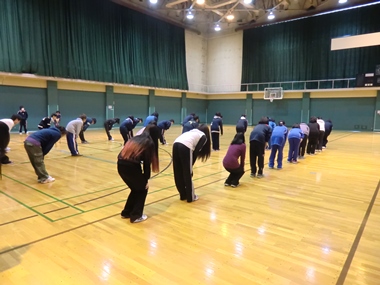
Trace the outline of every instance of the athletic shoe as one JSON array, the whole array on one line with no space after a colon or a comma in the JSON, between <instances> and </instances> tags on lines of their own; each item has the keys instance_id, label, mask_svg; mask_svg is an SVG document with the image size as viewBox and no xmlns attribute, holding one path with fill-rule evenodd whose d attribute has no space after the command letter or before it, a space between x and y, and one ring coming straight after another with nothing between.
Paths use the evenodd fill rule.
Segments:
<instances>
[{"instance_id":1,"label":"athletic shoe","mask_svg":"<svg viewBox=\"0 0 380 285\"><path fill-rule=\"evenodd\" d=\"M278 170L281 170L283 168L281 167L277 167Z\"/></svg>"},{"instance_id":2,"label":"athletic shoe","mask_svg":"<svg viewBox=\"0 0 380 285\"><path fill-rule=\"evenodd\" d=\"M9 160L1 162L1 164L12 164L13 162Z\"/></svg>"},{"instance_id":3,"label":"athletic shoe","mask_svg":"<svg viewBox=\"0 0 380 285\"><path fill-rule=\"evenodd\" d=\"M112 139L109 139L109 141L114 141L114 138L110 138Z\"/></svg>"},{"instance_id":4,"label":"athletic shoe","mask_svg":"<svg viewBox=\"0 0 380 285\"><path fill-rule=\"evenodd\" d=\"M83 141L80 143L84 144L88 144L90 142L86 141Z\"/></svg>"},{"instance_id":5,"label":"athletic shoe","mask_svg":"<svg viewBox=\"0 0 380 285\"><path fill-rule=\"evenodd\" d=\"M199 198L199 196L198 195L194 195L194 197L193 202L198 200Z\"/></svg>"},{"instance_id":6,"label":"athletic shoe","mask_svg":"<svg viewBox=\"0 0 380 285\"><path fill-rule=\"evenodd\" d=\"M11 149L12 148L6 147L5 152L8 153Z\"/></svg>"},{"instance_id":7,"label":"athletic shoe","mask_svg":"<svg viewBox=\"0 0 380 285\"><path fill-rule=\"evenodd\" d=\"M239 183L236 185L231 184L231 187L234 188L238 187L239 185Z\"/></svg>"},{"instance_id":8,"label":"athletic shoe","mask_svg":"<svg viewBox=\"0 0 380 285\"><path fill-rule=\"evenodd\" d=\"M257 178L263 178L265 176L263 174L259 174L258 173Z\"/></svg>"},{"instance_id":9,"label":"athletic shoe","mask_svg":"<svg viewBox=\"0 0 380 285\"><path fill-rule=\"evenodd\" d=\"M45 179L40 181L40 183L44 184L54 182L55 180L56 179L50 176L49 177Z\"/></svg>"},{"instance_id":10,"label":"athletic shoe","mask_svg":"<svg viewBox=\"0 0 380 285\"><path fill-rule=\"evenodd\" d=\"M273 166L269 166L269 169L274 169L274 167Z\"/></svg>"},{"instance_id":11,"label":"athletic shoe","mask_svg":"<svg viewBox=\"0 0 380 285\"><path fill-rule=\"evenodd\" d=\"M250 176L250 177L254 178L252 177L256 177L256 174L255 173L251 173Z\"/></svg>"},{"instance_id":12,"label":"athletic shoe","mask_svg":"<svg viewBox=\"0 0 380 285\"><path fill-rule=\"evenodd\" d=\"M224 182L224 186L231 186L231 184L225 183Z\"/></svg>"},{"instance_id":13,"label":"athletic shoe","mask_svg":"<svg viewBox=\"0 0 380 285\"><path fill-rule=\"evenodd\" d=\"M121 215L121 218L124 219L130 219L130 217L126 215Z\"/></svg>"},{"instance_id":14,"label":"athletic shoe","mask_svg":"<svg viewBox=\"0 0 380 285\"><path fill-rule=\"evenodd\" d=\"M18 133L21 135L22 135L22 132Z\"/></svg>"},{"instance_id":15,"label":"athletic shoe","mask_svg":"<svg viewBox=\"0 0 380 285\"><path fill-rule=\"evenodd\" d=\"M292 161L293 164L297 164L299 162L297 161Z\"/></svg>"},{"instance_id":16,"label":"athletic shoe","mask_svg":"<svg viewBox=\"0 0 380 285\"><path fill-rule=\"evenodd\" d=\"M141 217L133 221L132 223L137 223L145 221L147 219L147 215L143 214Z\"/></svg>"},{"instance_id":17,"label":"athletic shoe","mask_svg":"<svg viewBox=\"0 0 380 285\"><path fill-rule=\"evenodd\" d=\"M84 155L77 153L79 154L73 154L70 156L82 156Z\"/></svg>"}]
</instances>

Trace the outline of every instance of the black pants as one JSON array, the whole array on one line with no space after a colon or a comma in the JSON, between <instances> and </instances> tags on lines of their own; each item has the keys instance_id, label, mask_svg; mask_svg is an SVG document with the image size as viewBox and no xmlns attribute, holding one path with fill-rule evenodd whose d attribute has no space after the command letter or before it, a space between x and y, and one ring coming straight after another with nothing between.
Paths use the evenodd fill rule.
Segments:
<instances>
[{"instance_id":1,"label":"black pants","mask_svg":"<svg viewBox=\"0 0 380 285\"><path fill-rule=\"evenodd\" d=\"M8 125L0 121L0 163L7 163L9 160L8 156L6 156L6 152L5 150L7 147L9 143L10 139L9 129Z\"/></svg>"},{"instance_id":2,"label":"black pants","mask_svg":"<svg viewBox=\"0 0 380 285\"><path fill-rule=\"evenodd\" d=\"M230 174L226 180L225 183L231 185L235 185L236 187L239 183L240 178L244 175L244 167L238 167L240 168L233 169L229 168L225 168Z\"/></svg>"},{"instance_id":3,"label":"black pants","mask_svg":"<svg viewBox=\"0 0 380 285\"><path fill-rule=\"evenodd\" d=\"M325 132L324 131L320 131L319 133L318 140L318 150L322 150L324 136Z\"/></svg>"},{"instance_id":4,"label":"black pants","mask_svg":"<svg viewBox=\"0 0 380 285\"><path fill-rule=\"evenodd\" d=\"M142 169L140 163L136 163L125 161L118 160L118 172L120 176L126 184L130 189L131 191L128 197L124 208L120 214L125 217L129 217L131 222L133 222L138 218L142 217L146 198L147 197L148 189L146 189L147 179L143 176Z\"/></svg>"},{"instance_id":5,"label":"black pants","mask_svg":"<svg viewBox=\"0 0 380 285\"><path fill-rule=\"evenodd\" d=\"M84 136L84 132L82 129L79 134L79 136L81 140L81 142L85 142L86 141Z\"/></svg>"},{"instance_id":6,"label":"black pants","mask_svg":"<svg viewBox=\"0 0 380 285\"><path fill-rule=\"evenodd\" d=\"M308 139L308 135L304 134L304 137L301 143L300 142L299 152L299 156L303 157L305 155L306 147Z\"/></svg>"},{"instance_id":7,"label":"black pants","mask_svg":"<svg viewBox=\"0 0 380 285\"><path fill-rule=\"evenodd\" d=\"M159 139L161 143L162 144L166 144L166 140L164 134L165 130L164 129L160 129L160 135Z\"/></svg>"},{"instance_id":8,"label":"black pants","mask_svg":"<svg viewBox=\"0 0 380 285\"><path fill-rule=\"evenodd\" d=\"M133 133L132 130L128 130L128 128L124 127L120 127L119 130L120 130L120 134L121 134L124 140L124 146L127 142L127 141L133 137Z\"/></svg>"},{"instance_id":9,"label":"black pants","mask_svg":"<svg viewBox=\"0 0 380 285\"><path fill-rule=\"evenodd\" d=\"M112 136L110 134L110 130L113 128L111 127L106 123L104 123L104 127L108 138L108 140L112 140Z\"/></svg>"},{"instance_id":10,"label":"black pants","mask_svg":"<svg viewBox=\"0 0 380 285\"><path fill-rule=\"evenodd\" d=\"M327 139L331 132L332 131L328 131L324 133L323 141L322 146L325 147L326 147L327 143L328 143L328 139Z\"/></svg>"},{"instance_id":11,"label":"black pants","mask_svg":"<svg viewBox=\"0 0 380 285\"><path fill-rule=\"evenodd\" d=\"M174 179L175 181L176 187L180 195L180 200L187 200L187 202L192 202L195 196L194 191L194 186L192 180L193 155L192 150L180 143L173 143L173 150L172 154L173 164Z\"/></svg>"},{"instance_id":12,"label":"black pants","mask_svg":"<svg viewBox=\"0 0 380 285\"><path fill-rule=\"evenodd\" d=\"M25 120L21 120L19 124L20 125L19 130L20 133L22 133L22 132L23 127L26 135L27 132L27 121Z\"/></svg>"},{"instance_id":13,"label":"black pants","mask_svg":"<svg viewBox=\"0 0 380 285\"><path fill-rule=\"evenodd\" d=\"M252 140L254 141L250 141L250 160L251 172L252 174L256 174L257 169L256 165L256 161L257 161L258 169L258 174L261 175L263 174L264 163L265 145L265 144L258 141Z\"/></svg>"},{"instance_id":14,"label":"black pants","mask_svg":"<svg viewBox=\"0 0 380 285\"><path fill-rule=\"evenodd\" d=\"M220 148L219 142L220 136L219 132L211 132L212 145L212 149L215 150L219 150Z\"/></svg>"},{"instance_id":15,"label":"black pants","mask_svg":"<svg viewBox=\"0 0 380 285\"><path fill-rule=\"evenodd\" d=\"M246 131L244 127L240 127L236 126L236 131L237 133L241 133L245 134Z\"/></svg>"},{"instance_id":16,"label":"black pants","mask_svg":"<svg viewBox=\"0 0 380 285\"><path fill-rule=\"evenodd\" d=\"M308 142L307 147L307 151L306 149L307 154L314 154L317 146L318 140L318 134L309 134Z\"/></svg>"}]
</instances>

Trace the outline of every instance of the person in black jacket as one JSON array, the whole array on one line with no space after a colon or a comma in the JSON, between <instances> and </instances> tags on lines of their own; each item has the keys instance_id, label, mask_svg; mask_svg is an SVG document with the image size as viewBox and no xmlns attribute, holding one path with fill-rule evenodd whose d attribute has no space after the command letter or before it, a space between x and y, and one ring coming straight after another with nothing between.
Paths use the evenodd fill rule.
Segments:
<instances>
[{"instance_id":1,"label":"person in black jacket","mask_svg":"<svg viewBox=\"0 0 380 285\"><path fill-rule=\"evenodd\" d=\"M24 131L26 135L27 133L27 124L28 114L24 107L25 106L20 106L20 109L17 114L22 118L20 122L20 126L19 130L20 136L22 133L22 128L24 128Z\"/></svg>"},{"instance_id":2,"label":"person in black jacket","mask_svg":"<svg viewBox=\"0 0 380 285\"><path fill-rule=\"evenodd\" d=\"M147 219L147 215L143 214L144 206L148 191L149 185L148 181L151 175L151 167L153 172L159 172L159 166L158 155L155 149L153 141L149 134L149 128L154 127L153 125L148 125L145 132L128 140L124 146L118 157L117 167L119 175L129 188L131 191L129 195L124 208L121 212L121 217L125 219L130 219L130 223L136 223L144 221Z\"/></svg>"},{"instance_id":3,"label":"person in black jacket","mask_svg":"<svg viewBox=\"0 0 380 285\"><path fill-rule=\"evenodd\" d=\"M333 126L332 121L329 119L325 121L325 131L323 141L323 146L321 147L326 148L327 142L328 144L328 139L327 139L328 137L331 133Z\"/></svg>"},{"instance_id":4,"label":"person in black jacket","mask_svg":"<svg viewBox=\"0 0 380 285\"><path fill-rule=\"evenodd\" d=\"M236 131L237 133L241 133L245 134L246 131L248 126L248 122L246 118L246 116L247 115L243 114L238 121L236 127Z\"/></svg>"},{"instance_id":5,"label":"person in black jacket","mask_svg":"<svg viewBox=\"0 0 380 285\"><path fill-rule=\"evenodd\" d=\"M265 147L269 140L271 136L271 130L269 126L267 117L262 117L258 123L254 128L250 135L250 153L251 177L255 177L257 171L257 177L259 178L263 177L264 159L265 151ZM255 165L257 160L257 166ZM258 165L258 170L256 169Z\"/></svg>"},{"instance_id":6,"label":"person in black jacket","mask_svg":"<svg viewBox=\"0 0 380 285\"><path fill-rule=\"evenodd\" d=\"M317 122L317 118L314 116L312 116L309 121L309 125L308 123L309 129L309 134L307 148L306 150L307 154L312 155L314 155L318 143L319 133L319 125Z\"/></svg>"},{"instance_id":7,"label":"person in black jacket","mask_svg":"<svg viewBox=\"0 0 380 285\"><path fill-rule=\"evenodd\" d=\"M109 119L105 121L104 126L107 136L109 141L113 141L114 140L111 135L110 132L110 131L112 128L114 124L118 124L120 123L120 119L118 118L112 118L114 119Z\"/></svg>"},{"instance_id":8,"label":"person in black jacket","mask_svg":"<svg viewBox=\"0 0 380 285\"><path fill-rule=\"evenodd\" d=\"M119 130L124 140L124 144L125 146L126 142L134 136L133 134L133 130L136 126L138 123L142 123L144 121L140 118L134 118L134 116L130 116L120 124L120 126Z\"/></svg>"},{"instance_id":9,"label":"person in black jacket","mask_svg":"<svg viewBox=\"0 0 380 285\"><path fill-rule=\"evenodd\" d=\"M222 116L220 112L217 112L213 118L212 122L210 127L211 131L212 149L215 151L219 151L220 149L220 145L219 143L220 139L220 135L223 135L223 129Z\"/></svg>"},{"instance_id":10,"label":"person in black jacket","mask_svg":"<svg viewBox=\"0 0 380 285\"><path fill-rule=\"evenodd\" d=\"M55 125L55 121L56 121L57 116L55 113L50 116L52 117L44 117L40 122L38 125L38 129L40 130L43 129L50 128L52 124Z\"/></svg>"}]
</instances>

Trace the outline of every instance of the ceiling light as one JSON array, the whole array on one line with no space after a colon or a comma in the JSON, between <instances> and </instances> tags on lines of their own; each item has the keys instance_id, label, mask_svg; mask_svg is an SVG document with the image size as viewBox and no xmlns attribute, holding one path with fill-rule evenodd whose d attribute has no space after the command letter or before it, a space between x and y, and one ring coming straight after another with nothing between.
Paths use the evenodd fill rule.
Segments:
<instances>
[{"instance_id":1,"label":"ceiling light","mask_svg":"<svg viewBox=\"0 0 380 285\"><path fill-rule=\"evenodd\" d=\"M200 5L201 5L205 4L205 0L197 0L196 3Z\"/></svg>"},{"instance_id":2,"label":"ceiling light","mask_svg":"<svg viewBox=\"0 0 380 285\"><path fill-rule=\"evenodd\" d=\"M252 0L244 0L244 3L247 4L253 3L252 2Z\"/></svg>"},{"instance_id":3,"label":"ceiling light","mask_svg":"<svg viewBox=\"0 0 380 285\"><path fill-rule=\"evenodd\" d=\"M220 25L218 24L216 24L214 28L215 31L220 31L221 29Z\"/></svg>"},{"instance_id":4,"label":"ceiling light","mask_svg":"<svg viewBox=\"0 0 380 285\"><path fill-rule=\"evenodd\" d=\"M151 4L157 4L158 0L149 0Z\"/></svg>"},{"instance_id":5,"label":"ceiling light","mask_svg":"<svg viewBox=\"0 0 380 285\"><path fill-rule=\"evenodd\" d=\"M227 20L233 20L234 19L234 15L231 13L226 16Z\"/></svg>"},{"instance_id":6,"label":"ceiling light","mask_svg":"<svg viewBox=\"0 0 380 285\"><path fill-rule=\"evenodd\" d=\"M338 2L341 4L343 4L347 2L347 0L339 0Z\"/></svg>"},{"instance_id":7,"label":"ceiling light","mask_svg":"<svg viewBox=\"0 0 380 285\"><path fill-rule=\"evenodd\" d=\"M194 18L194 14L190 11L189 11L186 16L188 20L189 19L190 20Z\"/></svg>"},{"instance_id":8,"label":"ceiling light","mask_svg":"<svg viewBox=\"0 0 380 285\"><path fill-rule=\"evenodd\" d=\"M273 12L270 12L269 16L268 14L268 19L271 20L275 18L275 14L274 16Z\"/></svg>"}]
</instances>

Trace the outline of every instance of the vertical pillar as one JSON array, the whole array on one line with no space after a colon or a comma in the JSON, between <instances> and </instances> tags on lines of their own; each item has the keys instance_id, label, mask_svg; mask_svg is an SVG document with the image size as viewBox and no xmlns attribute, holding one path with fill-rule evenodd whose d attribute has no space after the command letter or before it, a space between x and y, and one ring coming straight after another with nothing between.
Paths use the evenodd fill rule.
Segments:
<instances>
[{"instance_id":1,"label":"vertical pillar","mask_svg":"<svg viewBox=\"0 0 380 285\"><path fill-rule=\"evenodd\" d=\"M301 122L307 123L309 122L310 112L310 92L304 92L303 94L301 110Z\"/></svg>"},{"instance_id":2,"label":"vertical pillar","mask_svg":"<svg viewBox=\"0 0 380 285\"><path fill-rule=\"evenodd\" d=\"M58 99L58 92L57 81L47 81L47 115L50 116L50 115L58 110L59 110Z\"/></svg>"},{"instance_id":3,"label":"vertical pillar","mask_svg":"<svg viewBox=\"0 0 380 285\"><path fill-rule=\"evenodd\" d=\"M110 119L115 117L114 106L114 90L113 86L106 86L106 119Z\"/></svg>"},{"instance_id":4,"label":"vertical pillar","mask_svg":"<svg viewBox=\"0 0 380 285\"><path fill-rule=\"evenodd\" d=\"M248 94L246 94L246 107L245 109L246 117L248 121L248 125L250 125L250 127L253 123L253 103L252 94L250 93Z\"/></svg>"},{"instance_id":5,"label":"vertical pillar","mask_svg":"<svg viewBox=\"0 0 380 285\"><path fill-rule=\"evenodd\" d=\"M181 94L181 121L186 115L187 117L187 109L186 94L187 93L183 92Z\"/></svg>"},{"instance_id":6,"label":"vertical pillar","mask_svg":"<svg viewBox=\"0 0 380 285\"><path fill-rule=\"evenodd\" d=\"M151 113L155 112L155 90L151 89L149 89L149 91L148 106L149 106L148 115L153 114Z\"/></svg>"},{"instance_id":7,"label":"vertical pillar","mask_svg":"<svg viewBox=\"0 0 380 285\"><path fill-rule=\"evenodd\" d=\"M380 90L377 90L377 93L375 107L374 121L374 125L373 130L377 132L379 132L380 130L380 114L377 112L380 111Z\"/></svg>"}]
</instances>

